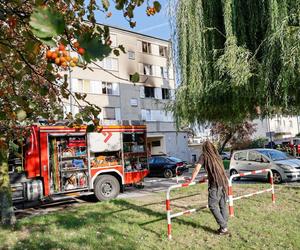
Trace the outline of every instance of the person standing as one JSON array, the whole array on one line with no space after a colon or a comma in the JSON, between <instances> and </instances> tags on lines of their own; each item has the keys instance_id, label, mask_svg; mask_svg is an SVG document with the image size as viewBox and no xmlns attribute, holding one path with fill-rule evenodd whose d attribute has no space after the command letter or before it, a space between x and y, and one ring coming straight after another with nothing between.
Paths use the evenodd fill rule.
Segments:
<instances>
[{"instance_id":1,"label":"person standing","mask_svg":"<svg viewBox=\"0 0 300 250\"><path fill-rule=\"evenodd\" d=\"M202 166L204 166L207 173L208 179L208 206L216 221L220 227L216 232L220 235L224 235L229 233L227 228L228 216L227 206L226 201L227 199L228 181L221 158L217 150L213 144L209 141L204 141L203 146L202 155L200 156L195 168L192 174L191 182L194 181Z\"/></svg>"}]
</instances>

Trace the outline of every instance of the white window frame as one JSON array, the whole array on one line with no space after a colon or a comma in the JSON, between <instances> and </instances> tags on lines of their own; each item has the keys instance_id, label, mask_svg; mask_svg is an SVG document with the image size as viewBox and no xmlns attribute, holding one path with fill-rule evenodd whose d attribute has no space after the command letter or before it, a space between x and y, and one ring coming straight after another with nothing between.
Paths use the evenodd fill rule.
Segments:
<instances>
[{"instance_id":1,"label":"white window frame","mask_svg":"<svg viewBox=\"0 0 300 250\"><path fill-rule=\"evenodd\" d=\"M144 53L151 54L151 43L144 41L142 41L142 52Z\"/></svg>"},{"instance_id":2,"label":"white window frame","mask_svg":"<svg viewBox=\"0 0 300 250\"><path fill-rule=\"evenodd\" d=\"M83 93L84 91L84 87L83 80L81 79L72 78L71 80L72 88L72 92L77 93ZM80 88L79 86L80 84Z\"/></svg>"},{"instance_id":3,"label":"white window frame","mask_svg":"<svg viewBox=\"0 0 300 250\"><path fill-rule=\"evenodd\" d=\"M162 98L163 100L167 100L171 99L171 93L170 89L166 88L161 88ZM167 95L165 95L164 91L167 92Z\"/></svg>"},{"instance_id":4,"label":"white window frame","mask_svg":"<svg viewBox=\"0 0 300 250\"><path fill-rule=\"evenodd\" d=\"M155 88L154 91L155 99L157 99L161 100L162 98L162 92L161 88Z\"/></svg>"},{"instance_id":5,"label":"white window frame","mask_svg":"<svg viewBox=\"0 0 300 250\"><path fill-rule=\"evenodd\" d=\"M146 75L152 76L153 74L153 65L149 64L143 64L143 74Z\"/></svg>"},{"instance_id":6,"label":"white window frame","mask_svg":"<svg viewBox=\"0 0 300 250\"><path fill-rule=\"evenodd\" d=\"M112 82L112 95L120 96L118 95L120 95L119 88L119 83L114 82L113 84Z\"/></svg>"},{"instance_id":7,"label":"white window frame","mask_svg":"<svg viewBox=\"0 0 300 250\"><path fill-rule=\"evenodd\" d=\"M91 80L89 83L89 92L92 94L102 94L102 82L100 81Z\"/></svg>"},{"instance_id":8,"label":"white window frame","mask_svg":"<svg viewBox=\"0 0 300 250\"><path fill-rule=\"evenodd\" d=\"M152 121L151 110L150 109L146 109L146 121Z\"/></svg>"},{"instance_id":9,"label":"white window frame","mask_svg":"<svg viewBox=\"0 0 300 250\"><path fill-rule=\"evenodd\" d=\"M102 114L103 112L102 118L103 116L103 120L115 120L116 118L116 111L114 107L103 107ZM106 116L108 112L105 112L109 110L114 113L114 116L112 117Z\"/></svg>"},{"instance_id":10,"label":"white window frame","mask_svg":"<svg viewBox=\"0 0 300 250\"><path fill-rule=\"evenodd\" d=\"M160 76L165 79L168 79L168 71L167 67L160 66Z\"/></svg>"},{"instance_id":11,"label":"white window frame","mask_svg":"<svg viewBox=\"0 0 300 250\"><path fill-rule=\"evenodd\" d=\"M145 97L145 90L144 86L140 86L140 98L144 99Z\"/></svg>"},{"instance_id":12,"label":"white window frame","mask_svg":"<svg viewBox=\"0 0 300 250\"><path fill-rule=\"evenodd\" d=\"M145 98L155 98L155 88L154 87L144 86L144 94ZM146 91L147 87L149 90L150 88L153 89L153 96L146 96Z\"/></svg>"},{"instance_id":13,"label":"white window frame","mask_svg":"<svg viewBox=\"0 0 300 250\"><path fill-rule=\"evenodd\" d=\"M116 71L118 71L118 59L110 57L106 57L108 58L104 58L103 61L103 68L107 70Z\"/></svg>"},{"instance_id":14,"label":"white window frame","mask_svg":"<svg viewBox=\"0 0 300 250\"><path fill-rule=\"evenodd\" d=\"M113 83L104 81L102 82L102 94L107 95L113 95L113 91L112 84ZM109 88L108 85L112 86ZM105 88L105 91L103 91L104 90Z\"/></svg>"},{"instance_id":15,"label":"white window frame","mask_svg":"<svg viewBox=\"0 0 300 250\"><path fill-rule=\"evenodd\" d=\"M159 45L159 55L163 57L167 57L167 47L165 46ZM161 48L163 52L162 54L161 52Z\"/></svg>"},{"instance_id":16,"label":"white window frame","mask_svg":"<svg viewBox=\"0 0 300 250\"><path fill-rule=\"evenodd\" d=\"M128 58L132 60L135 60L135 52L133 51L128 51Z\"/></svg>"}]
</instances>

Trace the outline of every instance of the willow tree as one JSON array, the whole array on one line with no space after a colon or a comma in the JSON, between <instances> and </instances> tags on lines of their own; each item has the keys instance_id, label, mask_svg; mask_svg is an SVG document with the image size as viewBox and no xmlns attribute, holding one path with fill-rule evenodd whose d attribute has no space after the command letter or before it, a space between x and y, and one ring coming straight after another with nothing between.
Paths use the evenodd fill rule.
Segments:
<instances>
[{"instance_id":1,"label":"willow tree","mask_svg":"<svg viewBox=\"0 0 300 250\"><path fill-rule=\"evenodd\" d=\"M183 0L179 0L172 4L173 17L172 21L175 64L180 85L176 94L176 101L172 108L178 124L187 123L198 123L220 121L230 123L235 123L260 116L271 115L275 113L292 114L299 112L300 106L300 33L299 25L300 17L300 0Z\"/></svg>"}]
</instances>

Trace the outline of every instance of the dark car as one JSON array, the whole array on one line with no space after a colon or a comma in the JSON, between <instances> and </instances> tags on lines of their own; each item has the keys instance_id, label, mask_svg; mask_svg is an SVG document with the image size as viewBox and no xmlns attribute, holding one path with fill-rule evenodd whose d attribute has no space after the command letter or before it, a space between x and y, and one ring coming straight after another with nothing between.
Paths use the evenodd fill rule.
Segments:
<instances>
[{"instance_id":1,"label":"dark car","mask_svg":"<svg viewBox=\"0 0 300 250\"><path fill-rule=\"evenodd\" d=\"M163 176L166 178L170 178L176 175L176 167L178 175L180 175L185 171L187 170L186 163L180 159L174 157L162 156L152 156L149 161L150 175L151 176Z\"/></svg>"}]
</instances>

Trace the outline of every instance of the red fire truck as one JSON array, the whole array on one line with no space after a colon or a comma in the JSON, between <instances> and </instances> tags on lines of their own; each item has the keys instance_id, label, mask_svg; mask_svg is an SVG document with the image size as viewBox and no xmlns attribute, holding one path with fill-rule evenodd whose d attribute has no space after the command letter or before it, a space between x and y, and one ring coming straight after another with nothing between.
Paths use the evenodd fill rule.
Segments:
<instances>
[{"instance_id":1,"label":"red fire truck","mask_svg":"<svg viewBox=\"0 0 300 250\"><path fill-rule=\"evenodd\" d=\"M10 157L9 161L11 186L13 193L13 202L20 202L42 200L46 198L53 198L72 193L76 194L89 193L94 193L98 200L107 200L116 197L119 193L123 191L125 186L140 183L149 172L148 167L148 161L146 145L146 126L137 122L124 125L104 125L98 127L98 132L86 133L86 127L72 128L64 126L34 126L30 127L30 135L23 148L23 157Z\"/></svg>"}]
</instances>

